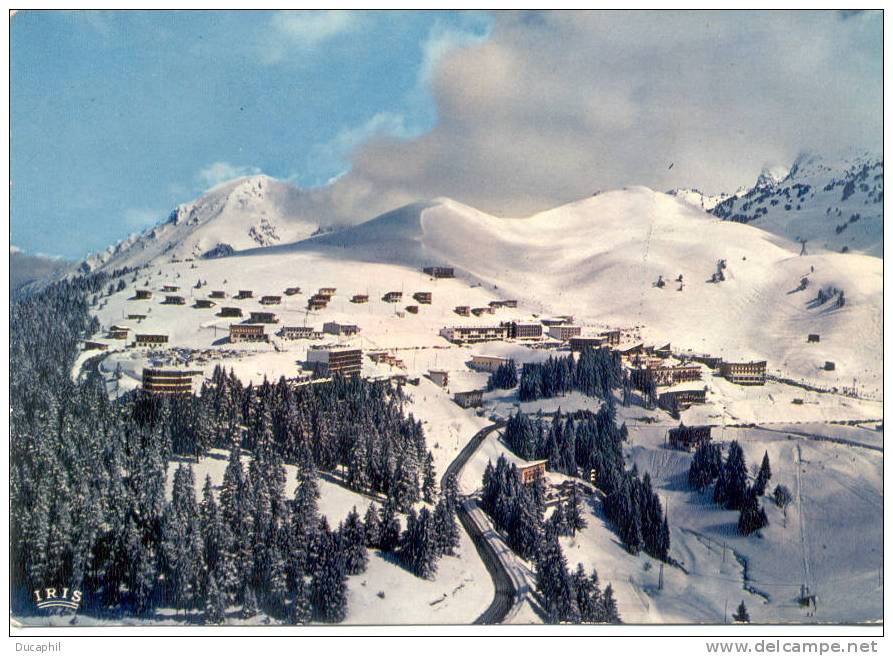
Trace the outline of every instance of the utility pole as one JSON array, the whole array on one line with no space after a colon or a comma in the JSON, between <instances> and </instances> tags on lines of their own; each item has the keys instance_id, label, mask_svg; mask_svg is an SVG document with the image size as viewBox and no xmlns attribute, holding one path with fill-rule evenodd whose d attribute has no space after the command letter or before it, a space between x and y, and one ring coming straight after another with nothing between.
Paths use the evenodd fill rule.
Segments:
<instances>
[{"instance_id":1,"label":"utility pole","mask_svg":"<svg viewBox=\"0 0 893 656\"><path fill-rule=\"evenodd\" d=\"M663 590L664 575L664 563L662 562L660 563L659 574L659 583L658 588L659 590Z\"/></svg>"}]
</instances>

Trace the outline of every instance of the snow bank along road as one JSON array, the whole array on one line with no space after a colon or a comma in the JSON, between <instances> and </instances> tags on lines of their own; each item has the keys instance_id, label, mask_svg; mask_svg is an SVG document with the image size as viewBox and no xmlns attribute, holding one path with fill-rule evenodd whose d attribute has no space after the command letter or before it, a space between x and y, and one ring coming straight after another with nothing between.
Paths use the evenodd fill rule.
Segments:
<instances>
[{"instance_id":1,"label":"snow bank along road","mask_svg":"<svg viewBox=\"0 0 893 656\"><path fill-rule=\"evenodd\" d=\"M523 602L529 590L526 575L505 541L472 497L465 497L457 508L460 521L472 540L494 583L495 591L494 598L489 607L475 620L474 624L495 624L503 622L510 614L514 614ZM481 430L473 436L445 471L441 483L441 490L447 478L453 474L458 481L463 467L489 434L505 426L505 421L495 423Z\"/></svg>"}]
</instances>

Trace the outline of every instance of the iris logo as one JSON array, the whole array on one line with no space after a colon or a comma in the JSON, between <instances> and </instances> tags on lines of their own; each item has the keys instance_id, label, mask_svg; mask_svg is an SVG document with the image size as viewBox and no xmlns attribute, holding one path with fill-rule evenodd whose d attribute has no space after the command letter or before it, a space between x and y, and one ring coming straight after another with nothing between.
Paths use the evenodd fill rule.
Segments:
<instances>
[{"instance_id":1,"label":"iris logo","mask_svg":"<svg viewBox=\"0 0 893 656\"><path fill-rule=\"evenodd\" d=\"M65 608L73 610L77 610L82 598L82 592L77 590L71 590L67 587L58 588L52 587L48 587L41 590L34 590L35 601L38 608L42 609L61 608Z\"/></svg>"}]
</instances>

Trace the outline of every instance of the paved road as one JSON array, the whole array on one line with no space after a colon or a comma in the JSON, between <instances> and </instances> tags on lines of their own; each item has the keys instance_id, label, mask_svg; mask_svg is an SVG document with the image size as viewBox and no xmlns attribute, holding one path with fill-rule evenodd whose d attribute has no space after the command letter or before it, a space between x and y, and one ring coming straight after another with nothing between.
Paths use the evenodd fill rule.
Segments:
<instances>
[{"instance_id":1,"label":"paved road","mask_svg":"<svg viewBox=\"0 0 893 656\"><path fill-rule=\"evenodd\" d=\"M489 607L475 620L474 624L494 624L501 623L520 606L529 591L529 587L525 573L503 538L483 511L479 507L475 498L467 497L462 500L458 508L458 516L461 524L471 538L494 583L495 591L494 598ZM498 422L476 433L448 467L441 481L441 490L448 477L452 474L458 481L463 467L488 435L505 426L505 422Z\"/></svg>"}]
</instances>

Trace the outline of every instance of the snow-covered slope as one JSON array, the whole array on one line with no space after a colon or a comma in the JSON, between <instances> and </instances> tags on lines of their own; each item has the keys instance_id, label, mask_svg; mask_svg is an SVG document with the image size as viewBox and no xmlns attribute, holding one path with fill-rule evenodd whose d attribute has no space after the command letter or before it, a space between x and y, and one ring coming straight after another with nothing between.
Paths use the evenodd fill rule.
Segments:
<instances>
[{"instance_id":1,"label":"snow-covered slope","mask_svg":"<svg viewBox=\"0 0 893 656\"><path fill-rule=\"evenodd\" d=\"M305 192L290 184L265 176L253 176L226 182L210 190L196 200L178 206L165 221L139 234L135 234L102 252L88 257L85 263L87 270L141 265L160 259L179 259L220 256L249 248L291 242L311 236L320 228L311 218L303 216L300 210L301 200Z\"/></svg>"},{"instance_id":2,"label":"snow-covered slope","mask_svg":"<svg viewBox=\"0 0 893 656\"><path fill-rule=\"evenodd\" d=\"M668 191L668 194L696 207L705 211L710 211L718 204L732 197L741 193L746 193L747 189L742 189L734 194L723 193L716 195L708 195L695 188L681 188Z\"/></svg>"},{"instance_id":3,"label":"snow-covered slope","mask_svg":"<svg viewBox=\"0 0 893 656\"><path fill-rule=\"evenodd\" d=\"M519 298L533 311L572 314L583 320L623 326L642 326L642 336L730 358L768 358L770 370L814 380L828 378L819 368L829 359L837 364L836 378L878 379L881 342L881 259L860 255L823 252L800 256L800 245L747 224L720 220L670 196L640 187L605 193L522 219L497 218L446 198L410 205L358 226L295 244L246 251L243 255L251 258L308 256L411 267L433 264L453 265L469 281L498 287L502 295ZM839 309L813 303L819 289L844 289L847 304ZM724 282L709 282L720 260L725 260ZM807 333L820 333L821 344L806 344ZM806 289L795 292L806 277ZM660 276L667 284L655 286Z\"/></svg>"},{"instance_id":4,"label":"snow-covered slope","mask_svg":"<svg viewBox=\"0 0 893 656\"><path fill-rule=\"evenodd\" d=\"M861 154L835 160L813 155L800 155L786 175L761 175L754 187L745 193L739 193L716 204L712 209L702 205L719 218L750 224L797 241L807 240L807 250L849 251L881 256L883 252L883 160L879 156Z\"/></svg>"}]
</instances>

